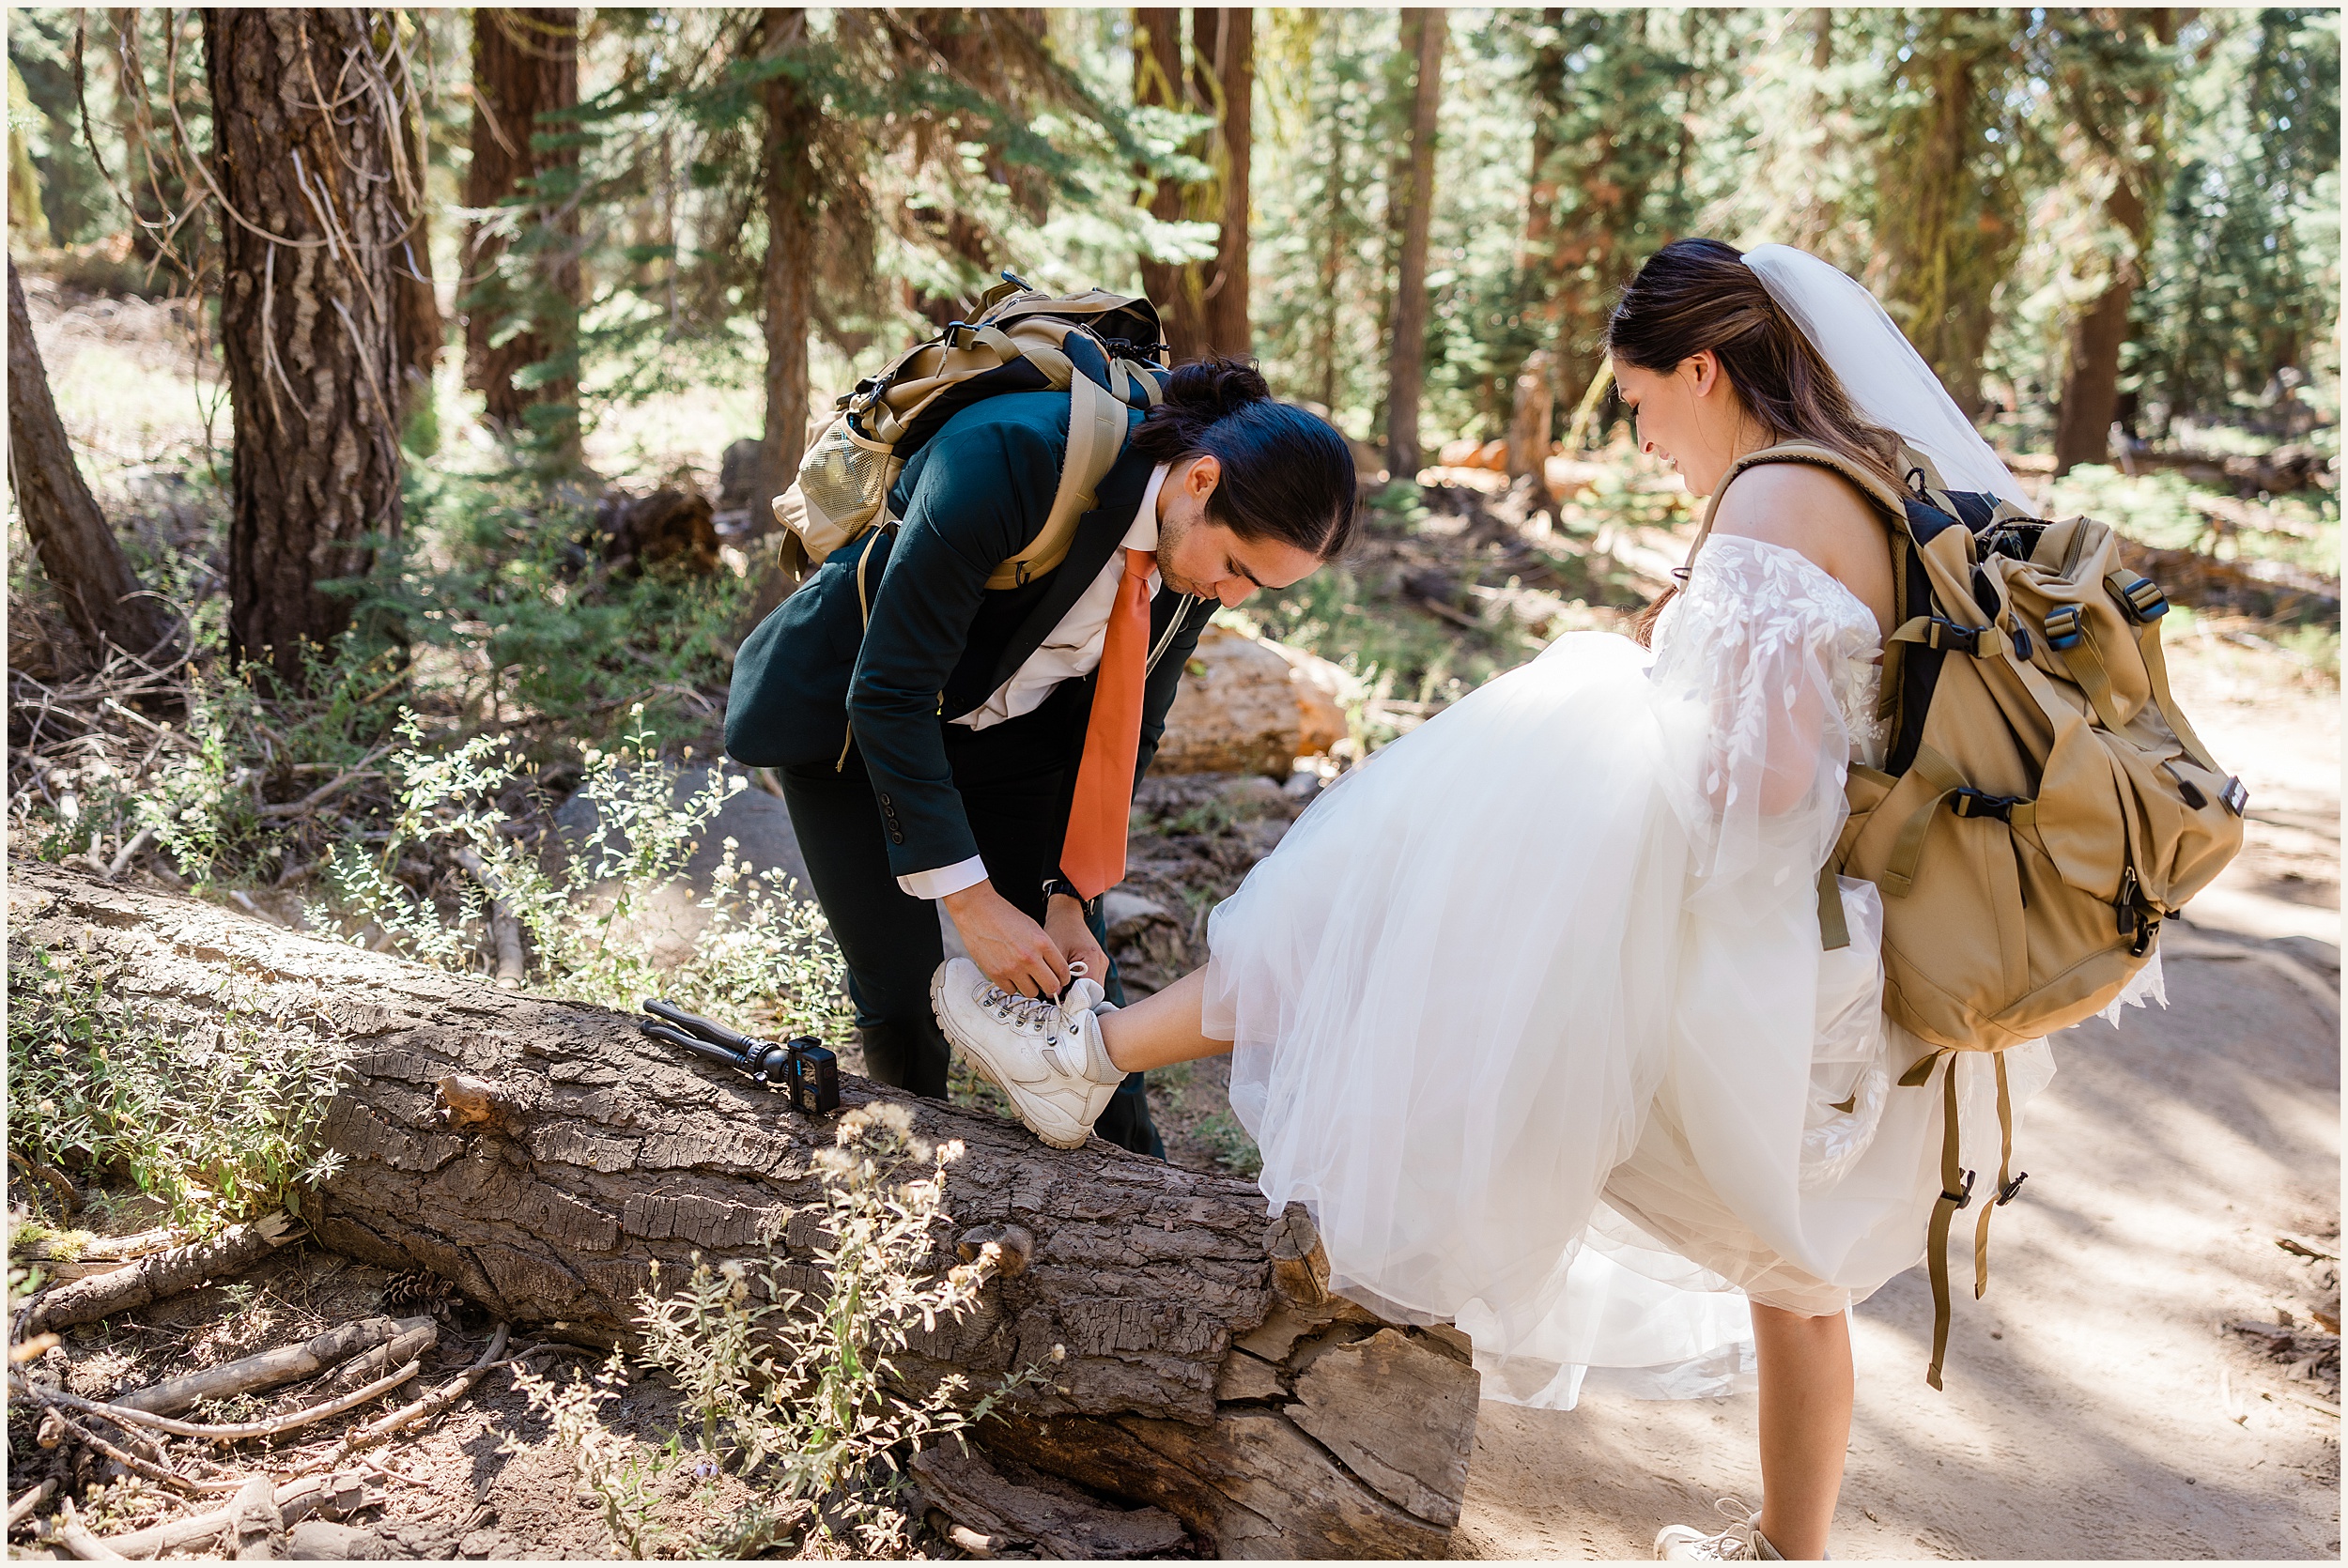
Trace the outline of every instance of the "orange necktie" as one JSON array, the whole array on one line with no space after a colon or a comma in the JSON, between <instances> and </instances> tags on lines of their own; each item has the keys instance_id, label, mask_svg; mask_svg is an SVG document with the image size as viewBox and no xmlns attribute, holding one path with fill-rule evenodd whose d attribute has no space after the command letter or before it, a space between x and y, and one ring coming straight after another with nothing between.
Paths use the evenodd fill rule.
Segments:
<instances>
[{"instance_id":1,"label":"orange necktie","mask_svg":"<svg viewBox=\"0 0 2348 1568\"><path fill-rule=\"evenodd\" d=\"M1138 745L1150 619L1150 575L1155 565L1152 553L1129 548L1106 627L1070 821L1060 862L1062 871L1088 901L1124 880L1128 828Z\"/></svg>"}]
</instances>

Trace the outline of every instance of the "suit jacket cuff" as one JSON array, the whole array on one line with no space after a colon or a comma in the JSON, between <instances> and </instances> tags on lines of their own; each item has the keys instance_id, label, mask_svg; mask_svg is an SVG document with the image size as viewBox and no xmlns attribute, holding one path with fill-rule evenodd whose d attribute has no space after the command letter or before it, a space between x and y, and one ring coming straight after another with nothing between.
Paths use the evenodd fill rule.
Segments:
<instances>
[{"instance_id":1,"label":"suit jacket cuff","mask_svg":"<svg viewBox=\"0 0 2348 1568\"><path fill-rule=\"evenodd\" d=\"M899 876L896 881L904 892L914 898L934 900L957 893L986 880L988 873L981 857L974 855L952 865Z\"/></svg>"}]
</instances>

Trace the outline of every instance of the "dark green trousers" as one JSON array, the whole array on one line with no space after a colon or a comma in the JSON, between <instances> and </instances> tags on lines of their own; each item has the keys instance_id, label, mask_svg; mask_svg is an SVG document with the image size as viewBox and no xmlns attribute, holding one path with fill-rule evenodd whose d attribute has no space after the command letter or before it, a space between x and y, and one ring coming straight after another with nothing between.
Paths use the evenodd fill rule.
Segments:
<instances>
[{"instance_id":1,"label":"dark green trousers","mask_svg":"<svg viewBox=\"0 0 2348 1568\"><path fill-rule=\"evenodd\" d=\"M888 865L884 822L861 759L852 746L842 769L823 765L780 770L786 803L813 888L849 968L851 992L868 1068L874 1079L933 1098L945 1098L950 1048L936 1026L928 988L944 954L936 907L902 891ZM1083 708L1056 695L1043 709L981 731L947 726L949 760L994 889L1034 919L1045 916L1042 881L1056 868L1065 835L1064 769L1076 743L1068 724ZM1165 1147L1147 1109L1143 1073L1131 1073L1095 1126L1101 1136L1124 1147L1163 1159ZM1113 962L1104 987L1111 1002L1123 1005L1121 984ZM1097 915L1091 928L1106 945Z\"/></svg>"}]
</instances>

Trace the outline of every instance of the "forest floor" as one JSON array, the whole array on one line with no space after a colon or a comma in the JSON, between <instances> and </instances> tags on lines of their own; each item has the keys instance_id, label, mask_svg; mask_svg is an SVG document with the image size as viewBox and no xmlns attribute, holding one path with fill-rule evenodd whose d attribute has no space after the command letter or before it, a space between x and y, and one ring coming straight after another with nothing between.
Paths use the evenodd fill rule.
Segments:
<instances>
[{"instance_id":1,"label":"forest floor","mask_svg":"<svg viewBox=\"0 0 2348 1568\"><path fill-rule=\"evenodd\" d=\"M2254 622L2186 616L2170 646L2176 691L2206 740L2252 792L2247 852L2164 939L2170 1006L2081 1027L2057 1041L2061 1070L2021 1135L2030 1185L1997 1227L1995 1287L1982 1302L1959 1299L1944 1395L1923 1384L1932 1309L1920 1268L1855 1311L1860 1401L1835 1546L1841 1557L2301 1558L2338 1555L2340 685ZM1485 1558L1638 1558L1663 1523L1708 1521L1715 1496L1758 1497L1753 1399L1643 1404L1594 1396L1571 1413L1485 1406L1457 1552ZM1380 530L1350 571L1348 615L1398 650L1448 642L1468 684L1570 626L1614 624L1630 585L1658 581L1685 547L1668 515L1573 541L1524 540L1479 479L1426 493L1426 515ZM393 1545L422 1557L600 1557L610 1549L604 1522L505 1374L495 1374L447 1415L384 1452L369 1521ZM68 1338L52 1370L93 1397L382 1310L420 1311L382 1271L303 1247L247 1274ZM1310 793L1260 779L1197 775L1146 783L1128 889L1156 907L1131 915L1113 945L1133 990L1159 986L1203 956L1202 915L1275 845ZM138 301L76 303L60 324L48 297L33 301L45 349L83 372L54 380L86 464L119 475L198 451L175 321ZM1255 1150L1229 1113L1221 1060L1152 1076L1152 1107L1176 1163L1251 1174ZM645 1381L606 1417L613 1431L655 1442L673 1427L671 1397ZM426 1377L446 1376L477 1355L488 1326L451 1302ZM1367 720L1387 733L1408 728L1448 695L1432 677L1377 699ZM130 1529L170 1509L153 1488L128 1483L98 1502L98 1523ZM156 1222L135 1201L120 1202L100 1228L127 1233ZM687 1528L698 1506L685 1483L671 1519ZM33 1458L11 1492L45 1474ZM914 1551L954 1556L932 1535ZM11 1453L38 1454L19 1429Z\"/></svg>"}]
</instances>

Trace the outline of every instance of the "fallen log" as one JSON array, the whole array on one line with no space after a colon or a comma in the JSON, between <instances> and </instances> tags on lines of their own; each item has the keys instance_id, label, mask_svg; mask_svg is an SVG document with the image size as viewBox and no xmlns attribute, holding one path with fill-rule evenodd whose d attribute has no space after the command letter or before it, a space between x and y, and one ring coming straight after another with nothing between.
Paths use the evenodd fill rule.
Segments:
<instances>
[{"instance_id":1,"label":"fallen log","mask_svg":"<svg viewBox=\"0 0 2348 1568\"><path fill-rule=\"evenodd\" d=\"M211 1238L144 1256L124 1268L59 1284L37 1297L20 1319L19 1338L98 1320L242 1271L301 1235L289 1217L280 1213L249 1224L233 1226ZM16 942L14 893L10 896L10 940Z\"/></svg>"},{"instance_id":2,"label":"fallen log","mask_svg":"<svg viewBox=\"0 0 2348 1568\"><path fill-rule=\"evenodd\" d=\"M70 953L162 1026L199 1020L228 997L292 1046L339 1049L343 1065L322 1134L343 1163L303 1212L319 1244L392 1269L431 1271L497 1319L573 1343L605 1345L629 1335L639 1293L705 1262L776 1260L785 1288L821 1290L826 1202L815 1156L834 1142L834 1122L805 1117L731 1070L663 1051L610 1010L533 995L245 920L215 906L20 862L9 886L9 943ZM903 1103L923 1138L961 1140L965 1155L948 1168L946 1226L934 1238L934 1267L953 1266L960 1239L1027 1260L993 1269L973 1313L917 1336L899 1370L914 1380L959 1371L980 1391L1025 1368L1048 1371L972 1434L981 1447L1125 1504L1151 1504L1182 1521L1205 1554L1238 1558L1441 1556L1447 1552L1473 1445L1477 1380L1456 1332L1392 1324L1325 1290L1328 1264L1300 1210L1268 1221L1261 1195L1244 1180L1182 1170L1101 1143L1055 1153L1013 1124L843 1076L842 1104Z\"/></svg>"},{"instance_id":3,"label":"fallen log","mask_svg":"<svg viewBox=\"0 0 2348 1568\"><path fill-rule=\"evenodd\" d=\"M279 1347L161 1382L113 1400L121 1407L171 1416L205 1401L231 1398L241 1393L273 1388L309 1376L367 1350L382 1346L409 1332L428 1327L431 1320L375 1317L345 1325L301 1345Z\"/></svg>"}]
</instances>

